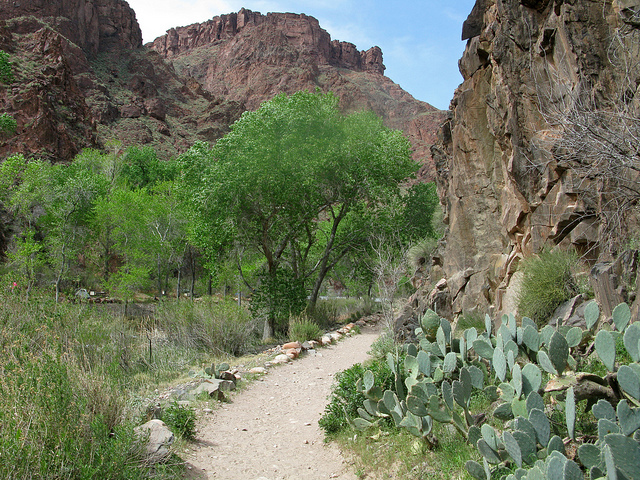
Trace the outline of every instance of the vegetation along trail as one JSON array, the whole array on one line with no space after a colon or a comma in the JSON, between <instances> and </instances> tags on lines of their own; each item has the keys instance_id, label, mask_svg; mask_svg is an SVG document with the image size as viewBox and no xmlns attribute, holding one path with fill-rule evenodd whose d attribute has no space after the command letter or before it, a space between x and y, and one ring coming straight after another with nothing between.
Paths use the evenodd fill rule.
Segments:
<instances>
[{"instance_id":1,"label":"vegetation along trail","mask_svg":"<svg viewBox=\"0 0 640 480\"><path fill-rule=\"evenodd\" d=\"M224 404L210 416L203 420L193 454L186 457L191 467L190 479L241 480L285 480L303 478L311 480L335 478L345 480L357 479L335 445L323 443L324 435L318 425L318 421L325 408L334 378L334 374L368 358L367 352L379 333L379 328L364 327L361 334L349 337L330 347L319 349L315 355L308 355L286 365L270 369L269 373L232 398L232 402Z\"/></svg>"}]
</instances>

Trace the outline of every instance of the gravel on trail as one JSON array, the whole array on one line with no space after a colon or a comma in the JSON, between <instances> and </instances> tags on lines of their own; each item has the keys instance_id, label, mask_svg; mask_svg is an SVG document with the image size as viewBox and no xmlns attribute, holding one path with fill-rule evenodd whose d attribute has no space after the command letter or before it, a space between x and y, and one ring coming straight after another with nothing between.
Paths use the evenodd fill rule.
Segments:
<instances>
[{"instance_id":1,"label":"gravel on trail","mask_svg":"<svg viewBox=\"0 0 640 480\"><path fill-rule=\"evenodd\" d=\"M205 480L323 480L327 479L356 480L356 476L335 445L324 442L324 434L317 424L328 401L335 373L367 360L370 347L379 334L379 327L368 327L361 328L361 333L343 339L337 343L303 356L288 364L270 368L267 374L250 384L246 390L232 396L230 403L224 403L209 415L205 415L200 423L197 439L186 454L188 480Z\"/></svg>"}]
</instances>

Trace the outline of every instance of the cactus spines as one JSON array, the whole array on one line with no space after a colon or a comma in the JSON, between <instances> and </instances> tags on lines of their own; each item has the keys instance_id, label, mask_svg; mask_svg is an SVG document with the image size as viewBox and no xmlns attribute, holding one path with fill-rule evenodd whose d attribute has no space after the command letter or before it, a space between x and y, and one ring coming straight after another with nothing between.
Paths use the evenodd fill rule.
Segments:
<instances>
[{"instance_id":1,"label":"cactus spines","mask_svg":"<svg viewBox=\"0 0 640 480\"><path fill-rule=\"evenodd\" d=\"M631 315L630 307L625 303L621 303L615 307L612 313L612 318L617 330L622 333L630 321Z\"/></svg>"},{"instance_id":2,"label":"cactus spines","mask_svg":"<svg viewBox=\"0 0 640 480\"><path fill-rule=\"evenodd\" d=\"M623 391L635 399L637 404L640 399L640 377L636 373L630 366L626 365L622 365L619 369L617 375L617 379L619 384Z\"/></svg>"},{"instance_id":3,"label":"cactus spines","mask_svg":"<svg viewBox=\"0 0 640 480\"><path fill-rule=\"evenodd\" d=\"M597 303L594 301L590 301L586 306L584 311L584 315L587 328L591 330L593 326L597 323L600 315L600 310Z\"/></svg>"},{"instance_id":4,"label":"cactus spines","mask_svg":"<svg viewBox=\"0 0 640 480\"><path fill-rule=\"evenodd\" d=\"M605 366L611 373L614 369L615 365L616 348L615 350L615 341L610 332L604 330L600 330L597 335L595 341L595 348L598 355Z\"/></svg>"},{"instance_id":5,"label":"cactus spines","mask_svg":"<svg viewBox=\"0 0 640 480\"><path fill-rule=\"evenodd\" d=\"M554 332L549 341L548 348L550 360L558 374L562 375L566 367L569 354L569 347L567 341L563 335L557 331Z\"/></svg>"},{"instance_id":6,"label":"cactus spines","mask_svg":"<svg viewBox=\"0 0 640 480\"><path fill-rule=\"evenodd\" d=\"M640 324L634 323L629 326L625 331L623 339L625 347L634 362L640 362Z\"/></svg>"},{"instance_id":7,"label":"cactus spines","mask_svg":"<svg viewBox=\"0 0 640 480\"><path fill-rule=\"evenodd\" d=\"M568 432L569 437L573 440L575 440L575 432L576 410L575 396L573 387L570 387L567 392L565 405L566 417L566 421Z\"/></svg>"}]
</instances>

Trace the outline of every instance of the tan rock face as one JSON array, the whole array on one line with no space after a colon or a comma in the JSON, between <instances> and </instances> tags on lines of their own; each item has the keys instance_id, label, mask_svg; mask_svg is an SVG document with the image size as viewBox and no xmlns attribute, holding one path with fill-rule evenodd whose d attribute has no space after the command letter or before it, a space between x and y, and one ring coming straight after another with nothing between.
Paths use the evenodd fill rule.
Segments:
<instances>
[{"instance_id":1,"label":"tan rock face","mask_svg":"<svg viewBox=\"0 0 640 480\"><path fill-rule=\"evenodd\" d=\"M465 82L456 90L448 121L440 132L440 142L433 150L440 197L445 209L446 243L439 253L443 274L448 280L453 315L477 309L488 313L492 304L500 311L513 308L514 275L519 261L546 246L573 247L593 261L612 253L603 248L603 209L608 199L598 183L559 157L555 148L562 143L563 129L551 121L552 113L574 107L576 95L600 99L602 106L619 94L614 80L619 75L608 54L612 32L624 23L625 5L619 1L594 2L539 0L478 0L463 28L463 38L469 41L459 64ZM632 31L637 26L625 25L626 31Z\"/></svg>"}]
</instances>

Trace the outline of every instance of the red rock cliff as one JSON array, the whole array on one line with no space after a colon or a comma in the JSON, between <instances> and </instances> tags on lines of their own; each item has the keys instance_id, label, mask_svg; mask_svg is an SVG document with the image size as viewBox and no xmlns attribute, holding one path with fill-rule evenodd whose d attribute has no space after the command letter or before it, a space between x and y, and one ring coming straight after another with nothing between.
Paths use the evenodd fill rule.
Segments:
<instances>
[{"instance_id":1,"label":"red rock cliff","mask_svg":"<svg viewBox=\"0 0 640 480\"><path fill-rule=\"evenodd\" d=\"M8 20L18 17L33 16L48 24L90 54L112 50L116 48L138 48L142 46L142 34L134 13L125 0L17 0L0 2L0 20Z\"/></svg>"},{"instance_id":2,"label":"red rock cliff","mask_svg":"<svg viewBox=\"0 0 640 480\"><path fill-rule=\"evenodd\" d=\"M248 27L268 26L269 29L285 32L287 42L312 58L319 64L326 64L358 71L367 71L383 74L385 69L382 58L382 52L378 46L365 51L358 51L355 45L346 42L332 41L328 33L320 27L318 20L313 17L302 14L284 13L269 13L265 15L241 8L240 12L216 17L206 22L170 29L167 34L154 40L151 47L163 56L169 59L197 48L210 45L221 40L229 40L242 33Z\"/></svg>"}]
</instances>

